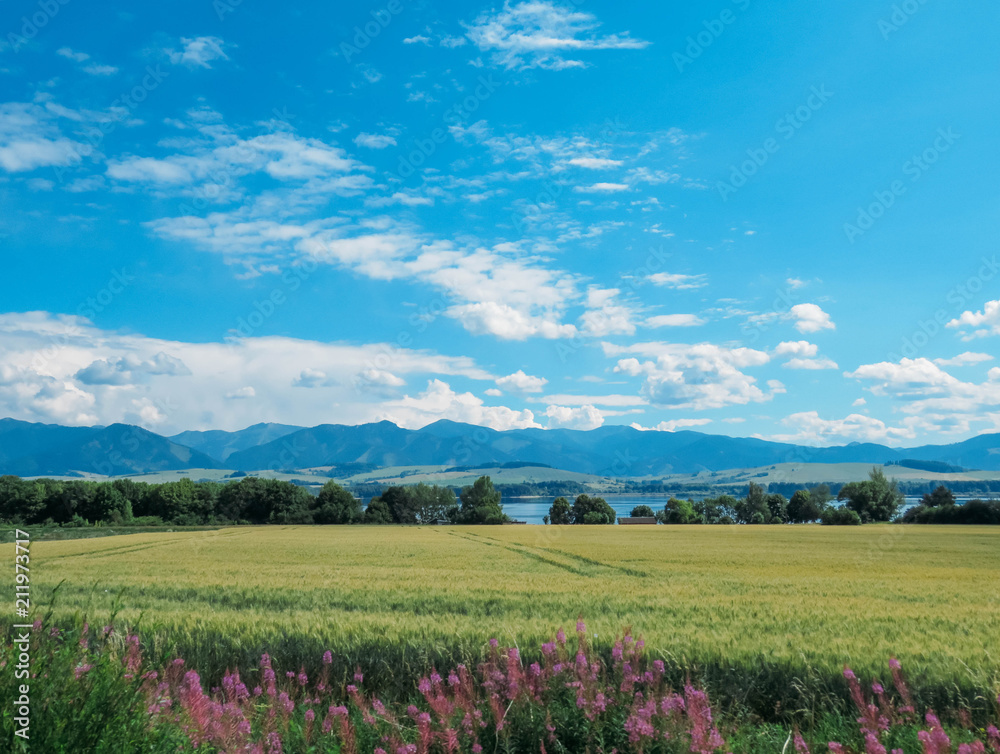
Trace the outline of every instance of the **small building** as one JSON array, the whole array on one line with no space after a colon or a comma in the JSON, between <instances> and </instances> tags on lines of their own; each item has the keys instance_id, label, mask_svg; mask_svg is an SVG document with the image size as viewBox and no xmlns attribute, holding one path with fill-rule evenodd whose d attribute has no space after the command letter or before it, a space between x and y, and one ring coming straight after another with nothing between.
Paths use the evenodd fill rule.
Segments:
<instances>
[{"instance_id":1,"label":"small building","mask_svg":"<svg viewBox=\"0 0 1000 754\"><path fill-rule=\"evenodd\" d=\"M621 525L656 525L657 521L655 517L618 517L617 521Z\"/></svg>"}]
</instances>

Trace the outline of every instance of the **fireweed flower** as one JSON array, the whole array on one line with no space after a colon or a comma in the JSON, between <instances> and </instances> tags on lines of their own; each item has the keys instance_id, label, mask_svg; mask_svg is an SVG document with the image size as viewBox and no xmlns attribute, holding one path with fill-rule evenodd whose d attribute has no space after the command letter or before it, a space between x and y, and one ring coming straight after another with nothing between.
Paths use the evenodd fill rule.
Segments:
<instances>
[{"instance_id":1,"label":"fireweed flower","mask_svg":"<svg viewBox=\"0 0 1000 754\"><path fill-rule=\"evenodd\" d=\"M332 652L328 650L323 655L322 661L324 665L328 665L332 664L333 659L332 658Z\"/></svg>"}]
</instances>

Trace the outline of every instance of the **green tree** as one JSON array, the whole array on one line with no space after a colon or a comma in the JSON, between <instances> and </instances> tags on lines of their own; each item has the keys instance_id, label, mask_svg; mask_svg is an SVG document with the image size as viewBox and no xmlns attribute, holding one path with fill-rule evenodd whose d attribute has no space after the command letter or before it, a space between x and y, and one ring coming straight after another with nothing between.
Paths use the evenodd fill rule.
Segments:
<instances>
[{"instance_id":1,"label":"green tree","mask_svg":"<svg viewBox=\"0 0 1000 754\"><path fill-rule=\"evenodd\" d=\"M555 499L549 510L548 516L549 522L554 525L567 525L573 523L572 509L570 504L566 497L560 496Z\"/></svg>"},{"instance_id":2,"label":"green tree","mask_svg":"<svg viewBox=\"0 0 1000 754\"><path fill-rule=\"evenodd\" d=\"M822 516L823 508L815 502L810 491L803 489L795 491L787 506L788 520L794 523L803 523L817 520Z\"/></svg>"},{"instance_id":3,"label":"green tree","mask_svg":"<svg viewBox=\"0 0 1000 754\"><path fill-rule=\"evenodd\" d=\"M846 501L847 508L857 513L863 523L891 521L904 501L903 495L899 490L896 480L888 480L880 467L874 467L869 474L869 479L865 481L848 483L839 491L838 500Z\"/></svg>"},{"instance_id":4,"label":"green tree","mask_svg":"<svg viewBox=\"0 0 1000 754\"><path fill-rule=\"evenodd\" d=\"M750 482L747 495L737 503L736 509L737 519L740 523L749 524L764 524L769 522L772 516L764 488L754 482Z\"/></svg>"},{"instance_id":5,"label":"green tree","mask_svg":"<svg viewBox=\"0 0 1000 754\"><path fill-rule=\"evenodd\" d=\"M605 524L614 524L616 520L616 514L609 504L601 497L591 497L586 494L581 494L576 499L573 506L573 524L580 524L596 525Z\"/></svg>"},{"instance_id":6,"label":"green tree","mask_svg":"<svg viewBox=\"0 0 1000 754\"><path fill-rule=\"evenodd\" d=\"M855 511L845 507L829 507L822 513L821 522L824 525L860 525L862 522L861 518Z\"/></svg>"},{"instance_id":7,"label":"green tree","mask_svg":"<svg viewBox=\"0 0 1000 754\"><path fill-rule=\"evenodd\" d=\"M472 486L463 487L460 495L461 508L456 517L457 522L463 524L488 524L493 525L505 523L510 520L503 512L500 492L495 489L489 476L480 476Z\"/></svg>"},{"instance_id":8,"label":"green tree","mask_svg":"<svg viewBox=\"0 0 1000 754\"><path fill-rule=\"evenodd\" d=\"M723 495L716 498L706 498L693 504L694 509L704 524L732 524L736 518L736 509L739 503L737 499L729 495Z\"/></svg>"},{"instance_id":9,"label":"green tree","mask_svg":"<svg viewBox=\"0 0 1000 754\"><path fill-rule=\"evenodd\" d=\"M634 507L629 515L632 517L655 517L655 511L648 505L642 504Z\"/></svg>"},{"instance_id":10,"label":"green tree","mask_svg":"<svg viewBox=\"0 0 1000 754\"><path fill-rule=\"evenodd\" d=\"M408 489L418 523L425 524L433 523L439 520L450 520L456 515L458 507L453 489L436 485L431 486L425 483L421 483Z\"/></svg>"},{"instance_id":11,"label":"green tree","mask_svg":"<svg viewBox=\"0 0 1000 754\"><path fill-rule=\"evenodd\" d=\"M922 498L921 505L929 507L954 506L956 502L955 496L950 489L943 485L939 485L933 492L924 494Z\"/></svg>"},{"instance_id":12,"label":"green tree","mask_svg":"<svg viewBox=\"0 0 1000 754\"><path fill-rule=\"evenodd\" d=\"M389 507L381 497L373 497L370 501L368 506L364 514L364 524L390 524L394 523L391 511Z\"/></svg>"},{"instance_id":13,"label":"green tree","mask_svg":"<svg viewBox=\"0 0 1000 754\"><path fill-rule=\"evenodd\" d=\"M693 501L689 500L683 500L672 496L665 504L662 521L667 524L698 524L702 523L702 517L695 509Z\"/></svg>"},{"instance_id":14,"label":"green tree","mask_svg":"<svg viewBox=\"0 0 1000 754\"><path fill-rule=\"evenodd\" d=\"M787 501L784 496L779 493L769 493L766 498L768 508L770 515L768 522L773 524L786 523L788 520L787 505Z\"/></svg>"},{"instance_id":15,"label":"green tree","mask_svg":"<svg viewBox=\"0 0 1000 754\"><path fill-rule=\"evenodd\" d=\"M317 496L312 514L313 521L317 524L353 524L361 521L363 516L361 501L355 498L349 491L332 481L328 481L323 486Z\"/></svg>"}]
</instances>

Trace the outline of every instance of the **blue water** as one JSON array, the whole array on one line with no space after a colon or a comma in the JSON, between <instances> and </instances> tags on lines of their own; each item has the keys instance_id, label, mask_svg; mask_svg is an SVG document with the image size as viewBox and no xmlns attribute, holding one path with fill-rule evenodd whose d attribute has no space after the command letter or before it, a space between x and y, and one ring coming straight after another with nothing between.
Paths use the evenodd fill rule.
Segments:
<instances>
[{"instance_id":1,"label":"blue water","mask_svg":"<svg viewBox=\"0 0 1000 754\"><path fill-rule=\"evenodd\" d=\"M547 515L553 499L552 497L523 497L521 498L504 498L503 503L504 512L513 519L531 524L543 524L543 517ZM655 511L662 510L670 494L656 494L654 495L601 495L615 511L618 516L629 516L634 507L641 504L649 505ZM902 511L920 502L920 497L906 497ZM958 502L964 502L965 498L960 498ZM569 497L571 504L574 498ZM699 495L694 499L701 499Z\"/></svg>"}]
</instances>

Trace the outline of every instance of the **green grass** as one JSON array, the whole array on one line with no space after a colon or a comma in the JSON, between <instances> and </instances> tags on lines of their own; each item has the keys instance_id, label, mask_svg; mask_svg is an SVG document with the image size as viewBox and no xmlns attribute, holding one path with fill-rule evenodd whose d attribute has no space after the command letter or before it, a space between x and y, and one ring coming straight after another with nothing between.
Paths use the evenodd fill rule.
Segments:
<instances>
[{"instance_id":1,"label":"green grass","mask_svg":"<svg viewBox=\"0 0 1000 754\"><path fill-rule=\"evenodd\" d=\"M534 647L583 615L598 647L607 647L626 625L644 636L653 653L666 658L680 681L688 671L703 677L720 703L747 704L764 717L774 714L778 705L817 709L845 694L839 674L846 663L863 675L884 675L888 657L899 656L916 686L944 706L963 706L962 697L995 684L1000 671L1000 530L982 527L820 526L724 527L288 527L227 528L210 531L138 534L111 539L34 542L31 550L34 597L45 604L53 586L62 581L55 614L108 611L118 597L124 619L141 622L143 634L158 651L176 651L214 678L234 663L248 667L266 649L283 664L314 663L326 648L334 650L344 675L360 663L376 682L389 686L432 663L477 657L489 638ZM809 679L809 693L795 691L795 679ZM2 545L3 558L12 558L13 545Z\"/></svg>"}]
</instances>

